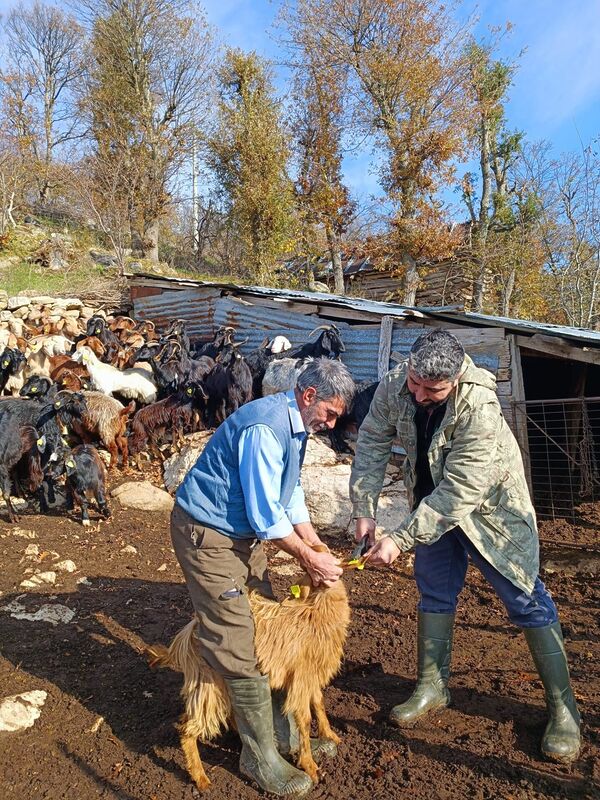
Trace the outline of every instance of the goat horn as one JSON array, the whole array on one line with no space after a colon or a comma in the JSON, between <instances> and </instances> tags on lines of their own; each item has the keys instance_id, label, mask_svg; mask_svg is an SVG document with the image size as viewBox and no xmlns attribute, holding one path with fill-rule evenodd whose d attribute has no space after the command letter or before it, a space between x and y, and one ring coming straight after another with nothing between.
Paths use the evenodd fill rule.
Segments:
<instances>
[{"instance_id":1,"label":"goat horn","mask_svg":"<svg viewBox=\"0 0 600 800\"><path fill-rule=\"evenodd\" d=\"M242 345L247 343L249 339L249 337L245 337L247 338L243 340L238 342L231 342L231 346L235 348L239 347Z\"/></svg>"},{"instance_id":2,"label":"goat horn","mask_svg":"<svg viewBox=\"0 0 600 800\"><path fill-rule=\"evenodd\" d=\"M320 330L331 330L332 326L330 325L321 325L316 328L308 334L309 337L313 335L315 333Z\"/></svg>"}]
</instances>

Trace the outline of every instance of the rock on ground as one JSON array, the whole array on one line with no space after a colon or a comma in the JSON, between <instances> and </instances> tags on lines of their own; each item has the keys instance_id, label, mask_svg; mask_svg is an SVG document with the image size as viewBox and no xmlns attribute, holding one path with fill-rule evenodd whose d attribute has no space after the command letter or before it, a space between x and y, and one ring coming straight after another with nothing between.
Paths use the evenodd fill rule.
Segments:
<instances>
[{"instance_id":1,"label":"rock on ground","mask_svg":"<svg viewBox=\"0 0 600 800\"><path fill-rule=\"evenodd\" d=\"M32 726L41 714L41 709L46 701L47 693L42 690L34 690L5 698L0 704L0 731L6 731L13 732L23 730Z\"/></svg>"},{"instance_id":2,"label":"rock on ground","mask_svg":"<svg viewBox=\"0 0 600 800\"><path fill-rule=\"evenodd\" d=\"M333 450L318 437L311 437L308 442L301 480L312 523L318 531L339 534L348 531L353 533L351 504L349 498L349 484L351 464L339 462ZM397 470L389 468L386 477L386 481L379 501L378 520L378 534L383 534L397 527L399 522L408 514L408 505L405 490Z\"/></svg>"},{"instance_id":3,"label":"rock on ground","mask_svg":"<svg viewBox=\"0 0 600 800\"><path fill-rule=\"evenodd\" d=\"M165 491L154 486L148 481L142 481L140 482L127 482L120 485L111 492L111 496L117 499L121 506L144 511L170 511L173 507L174 502L172 497Z\"/></svg>"},{"instance_id":4,"label":"rock on ground","mask_svg":"<svg viewBox=\"0 0 600 800\"><path fill-rule=\"evenodd\" d=\"M44 604L36 612L28 612L25 606L15 600L1 608L6 611L15 619L31 621L41 621L49 623L55 626L60 623L67 624L71 622L75 615L74 611L66 606L58 603L52 604Z\"/></svg>"},{"instance_id":5,"label":"rock on ground","mask_svg":"<svg viewBox=\"0 0 600 800\"><path fill-rule=\"evenodd\" d=\"M172 494L176 491L189 469L193 466L211 437L211 432L203 431L185 437L186 443L180 451L164 462L164 474L163 478L166 489Z\"/></svg>"},{"instance_id":6,"label":"rock on ground","mask_svg":"<svg viewBox=\"0 0 600 800\"><path fill-rule=\"evenodd\" d=\"M334 451L319 437L309 437L301 479L311 520L318 531L339 535L348 531L351 526L351 508L349 493L350 464L340 461ZM382 534L395 528L408 512L406 494L398 470L389 468L386 477L386 483L379 502L378 533ZM203 432L186 437L187 443L180 452L166 461L164 467L164 482L169 492L174 492L199 456L210 437L209 433Z\"/></svg>"}]
</instances>

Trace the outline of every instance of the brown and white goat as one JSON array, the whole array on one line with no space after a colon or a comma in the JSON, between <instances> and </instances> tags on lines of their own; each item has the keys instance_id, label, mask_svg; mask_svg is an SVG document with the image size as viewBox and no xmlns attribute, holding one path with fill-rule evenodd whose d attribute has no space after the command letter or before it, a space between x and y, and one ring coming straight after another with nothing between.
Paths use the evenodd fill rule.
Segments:
<instances>
[{"instance_id":1,"label":"brown and white goat","mask_svg":"<svg viewBox=\"0 0 600 800\"><path fill-rule=\"evenodd\" d=\"M87 407L87 411L83 414L80 420L75 420L72 424L73 431L86 443L99 440L110 453L110 469L117 465L120 451L123 468L127 467L129 457L126 430L128 419L135 409L135 403L133 399L126 407L116 399L95 391L85 391L84 395Z\"/></svg>"},{"instance_id":2,"label":"brown and white goat","mask_svg":"<svg viewBox=\"0 0 600 800\"><path fill-rule=\"evenodd\" d=\"M255 623L255 649L260 672L269 676L271 690L282 690L287 694L283 712L292 713L298 727L300 738L297 766L308 774L314 782L318 782L318 769L311 752L310 741L311 708L315 715L319 737L339 743L340 739L331 728L325 709L322 692L339 670L350 619L350 611L346 589L341 579L331 587L312 588L308 575L299 580L300 598L288 597L280 602L265 597L255 591L250 593L249 600ZM197 622L194 618L177 634L169 647L154 645L147 649L151 666L164 666L184 673L184 683L180 693L186 705L178 729L188 771L200 792L210 785L199 755L197 740L208 741L233 725L232 707L224 682L199 654L194 634Z\"/></svg>"}]
</instances>

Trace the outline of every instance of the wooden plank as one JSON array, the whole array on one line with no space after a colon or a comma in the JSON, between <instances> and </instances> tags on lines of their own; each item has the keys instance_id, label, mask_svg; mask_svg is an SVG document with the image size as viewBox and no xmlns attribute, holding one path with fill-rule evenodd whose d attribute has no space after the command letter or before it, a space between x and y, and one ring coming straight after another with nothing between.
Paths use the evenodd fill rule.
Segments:
<instances>
[{"instance_id":1,"label":"wooden plank","mask_svg":"<svg viewBox=\"0 0 600 800\"><path fill-rule=\"evenodd\" d=\"M514 432L521 451L527 481L530 493L533 498L533 490L531 474L531 464L529 447L526 408L524 404L526 399L520 351L517 342L520 337L512 335L507 336L511 355L514 419Z\"/></svg>"},{"instance_id":2,"label":"wooden plank","mask_svg":"<svg viewBox=\"0 0 600 800\"><path fill-rule=\"evenodd\" d=\"M389 368L392 337L394 321L394 317L384 316L381 321L380 328L380 335L378 357L378 368L377 372L379 381L388 372Z\"/></svg>"},{"instance_id":3,"label":"wooden plank","mask_svg":"<svg viewBox=\"0 0 600 800\"><path fill-rule=\"evenodd\" d=\"M538 333L531 337L516 335L516 343L521 350L526 350L531 351L535 354L540 354L551 357L556 357L568 359L590 364L600 365L600 349L594 349L581 346L576 346L572 345L565 340L559 337L545 336Z\"/></svg>"},{"instance_id":4,"label":"wooden plank","mask_svg":"<svg viewBox=\"0 0 600 800\"><path fill-rule=\"evenodd\" d=\"M513 389L511 381L505 381L497 383L496 392L498 396L513 396Z\"/></svg>"}]
</instances>

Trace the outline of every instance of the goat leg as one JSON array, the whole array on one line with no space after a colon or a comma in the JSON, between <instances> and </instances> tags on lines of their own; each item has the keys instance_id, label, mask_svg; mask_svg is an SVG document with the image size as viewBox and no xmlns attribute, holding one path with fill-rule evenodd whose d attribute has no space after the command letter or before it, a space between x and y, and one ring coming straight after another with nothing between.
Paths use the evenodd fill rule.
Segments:
<instances>
[{"instance_id":1,"label":"goat leg","mask_svg":"<svg viewBox=\"0 0 600 800\"><path fill-rule=\"evenodd\" d=\"M332 740L337 746L341 741L340 737L332 730L326 712L322 692L319 688L313 694L311 703L317 723L318 737L324 739Z\"/></svg>"},{"instance_id":2,"label":"goat leg","mask_svg":"<svg viewBox=\"0 0 600 800\"><path fill-rule=\"evenodd\" d=\"M85 492L81 492L74 490L75 498L78 504L81 508L82 516L82 525L86 527L90 525L90 520L88 512L88 501Z\"/></svg>"},{"instance_id":3,"label":"goat leg","mask_svg":"<svg viewBox=\"0 0 600 800\"><path fill-rule=\"evenodd\" d=\"M199 753L197 741L197 735L195 731L190 732L188 729L193 727L192 721L187 720L185 713L182 718L182 723L178 726L180 733L180 743L184 754L187 771L200 792L204 791L212 784L205 772Z\"/></svg>"},{"instance_id":4,"label":"goat leg","mask_svg":"<svg viewBox=\"0 0 600 800\"><path fill-rule=\"evenodd\" d=\"M294 717L298 728L299 740L299 748L297 762L297 767L306 772L315 784L318 782L318 768L312 754L310 742L310 726L311 722L310 709L310 705L301 712L294 711Z\"/></svg>"}]
</instances>

